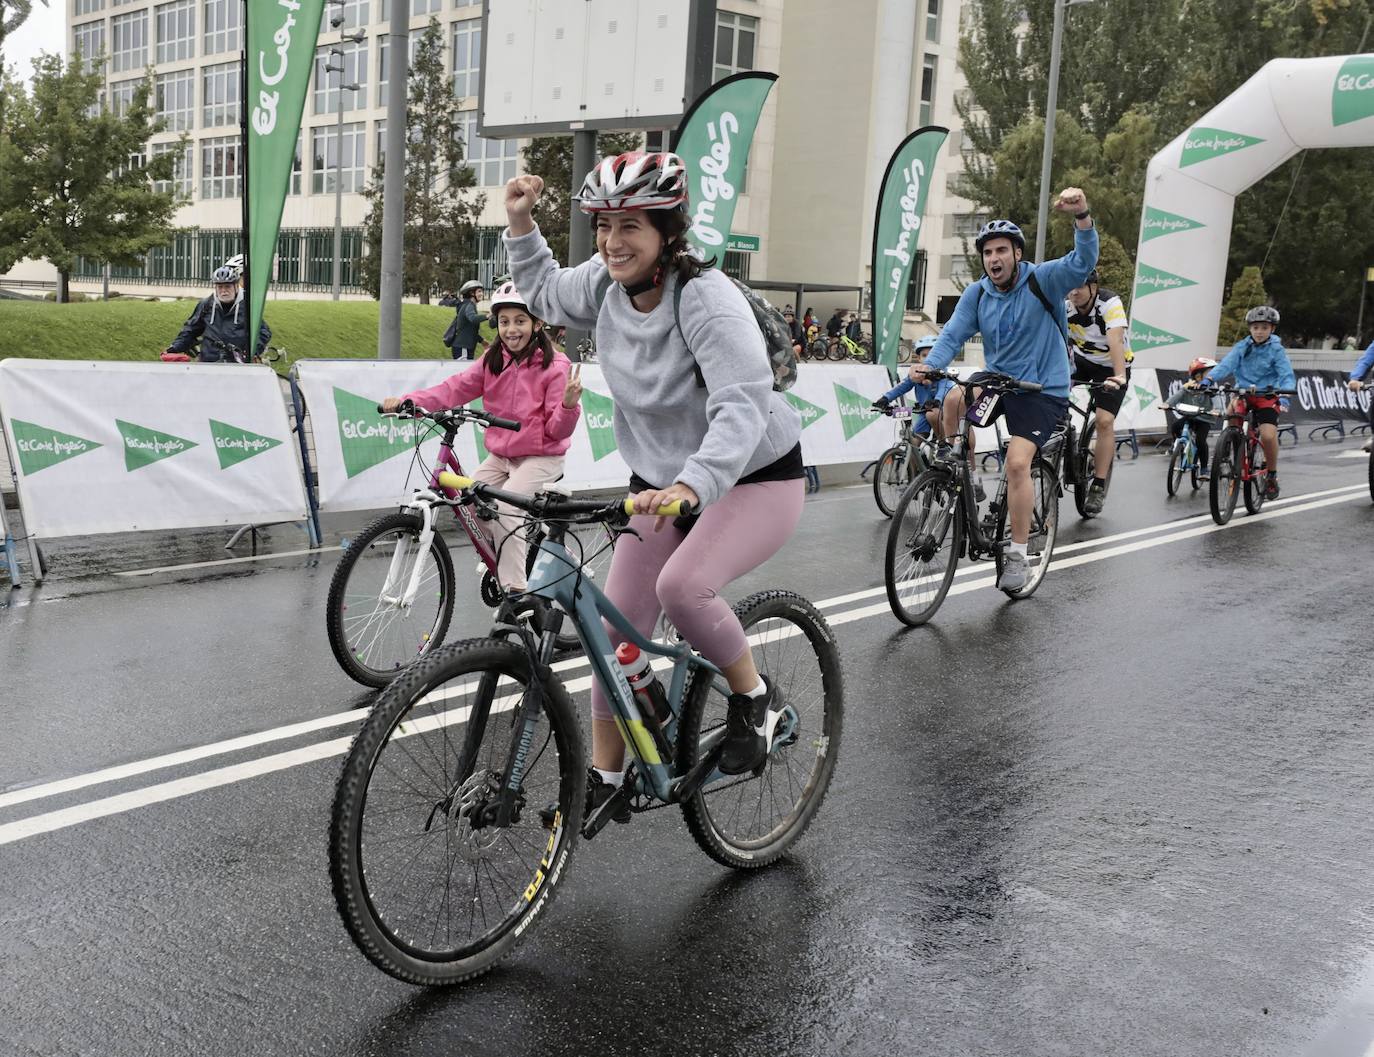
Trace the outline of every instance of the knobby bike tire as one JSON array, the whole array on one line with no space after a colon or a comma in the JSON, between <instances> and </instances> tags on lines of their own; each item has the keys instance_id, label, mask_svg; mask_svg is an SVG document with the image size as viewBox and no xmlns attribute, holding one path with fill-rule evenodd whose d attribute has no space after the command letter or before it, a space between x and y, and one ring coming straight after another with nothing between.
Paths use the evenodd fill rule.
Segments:
<instances>
[{"instance_id":1,"label":"knobby bike tire","mask_svg":"<svg viewBox=\"0 0 1374 1057\"><path fill-rule=\"evenodd\" d=\"M1256 442L1250 462L1250 478L1244 482L1244 498L1247 514L1254 515L1260 512L1266 500L1266 484L1267 463L1261 443Z\"/></svg>"},{"instance_id":2,"label":"knobby bike tire","mask_svg":"<svg viewBox=\"0 0 1374 1057\"><path fill-rule=\"evenodd\" d=\"M942 469L932 469L919 474L897 503L886 542L884 568L886 594L894 616L908 626L919 626L930 620L947 596L963 546L965 513L950 472Z\"/></svg>"},{"instance_id":3,"label":"knobby bike tire","mask_svg":"<svg viewBox=\"0 0 1374 1057\"><path fill-rule=\"evenodd\" d=\"M1175 442L1172 449L1166 477L1166 488L1168 496L1173 497L1177 495L1178 489L1182 482L1183 476L1186 471L1183 465L1185 461L1185 443L1180 439ZM1193 479L1196 480L1195 470Z\"/></svg>"},{"instance_id":4,"label":"knobby bike tire","mask_svg":"<svg viewBox=\"0 0 1374 1057\"><path fill-rule=\"evenodd\" d=\"M554 896L576 846L585 798L584 756L579 725L563 683L550 672L539 683L542 717L533 742L518 814L507 827L474 823L507 763L523 711L517 704L533 681L528 654L515 643L486 639L454 643L411 667L381 695L351 745L336 786L329 831L329 870L336 906L353 941L373 964L396 979L419 985L452 985L482 974L507 955ZM474 764L466 780L456 772L466 744L474 746ZM408 911L400 902L409 899L433 906L434 924L429 928L429 911ZM437 694L463 678L475 685L471 693ZM469 723L487 693L481 731ZM454 938L455 912L459 931L467 917L469 935L464 943ZM453 896L452 889L471 884L476 879L473 897ZM508 877L492 861L513 856ZM492 925L485 900L492 896L491 915L502 914ZM474 937L480 900L482 933ZM389 855L400 873L386 873ZM462 722L462 738L449 735ZM400 844L413 833L414 847ZM440 915L447 917L440 937Z\"/></svg>"},{"instance_id":5,"label":"knobby bike tire","mask_svg":"<svg viewBox=\"0 0 1374 1057\"><path fill-rule=\"evenodd\" d=\"M875 503L884 516L890 518L900 496L910 484L912 477L911 462L905 445L898 444L890 448L881 455L874 470L873 487Z\"/></svg>"},{"instance_id":6,"label":"knobby bike tire","mask_svg":"<svg viewBox=\"0 0 1374 1057\"><path fill-rule=\"evenodd\" d=\"M1028 556L1030 570L1026 585L1015 591L1005 591L1009 598L1019 600L1029 598L1043 581L1051 561L1059 524L1059 489L1057 485L1058 472L1052 463L1037 456L1030 469L1034 498ZM997 546L994 553L996 576L1000 580L1005 562L1005 545L1010 543L1008 508L1004 503L997 520Z\"/></svg>"},{"instance_id":7,"label":"knobby bike tire","mask_svg":"<svg viewBox=\"0 0 1374 1057\"><path fill-rule=\"evenodd\" d=\"M1234 427L1228 426L1221 433L1213 453L1209 494L1210 509L1213 520L1220 526L1228 523L1234 512L1239 497L1240 485L1239 475L1242 452L1242 440L1240 432Z\"/></svg>"},{"instance_id":8,"label":"knobby bike tire","mask_svg":"<svg viewBox=\"0 0 1374 1057\"><path fill-rule=\"evenodd\" d=\"M435 531L428 550L437 574L438 603L434 622L427 628L416 627L397 639L396 649L384 660L369 664L367 643L377 643L401 615L388 616L379 598L367 599L357 593L350 604L349 584L365 556L371 556L371 549L379 539L389 534L405 535L417 540L424 524L420 515L413 513L390 513L375 520L353 539L343 553L332 577L326 601L326 625L331 650L342 669L357 682L373 688L385 687L403 668L442 643L453 615L455 580L452 558L440 532ZM387 554L378 554L377 562L389 562ZM352 616L346 615L351 605L357 607ZM362 606L373 605L370 617Z\"/></svg>"},{"instance_id":9,"label":"knobby bike tire","mask_svg":"<svg viewBox=\"0 0 1374 1057\"><path fill-rule=\"evenodd\" d=\"M840 744L843 724L843 677L838 647L832 630L814 605L795 593L768 590L743 599L733 609L750 638L759 640L753 649L760 672L777 685L782 701L794 709L800 719L790 738L776 743L759 772L726 777L700 790L682 804L685 821L698 846L715 861L737 870L754 870L771 864L798 840L814 818L828 790ZM696 668L687 692L675 748L677 773L683 774L697 762L702 737L713 735L725 722L725 697L713 690L710 670ZM771 810L780 817L764 819L764 813Z\"/></svg>"}]
</instances>

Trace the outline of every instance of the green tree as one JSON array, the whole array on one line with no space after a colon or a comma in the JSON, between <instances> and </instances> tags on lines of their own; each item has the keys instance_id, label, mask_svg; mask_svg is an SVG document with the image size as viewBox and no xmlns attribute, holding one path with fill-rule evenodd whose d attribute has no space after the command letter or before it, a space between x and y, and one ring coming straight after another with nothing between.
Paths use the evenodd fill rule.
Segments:
<instances>
[{"instance_id":1,"label":"green tree","mask_svg":"<svg viewBox=\"0 0 1374 1057\"><path fill-rule=\"evenodd\" d=\"M1221 344L1232 344L1244 337L1249 331L1244 317L1252 307L1271 303L1258 266L1246 266L1232 285L1228 299L1223 307L1218 339Z\"/></svg>"},{"instance_id":2,"label":"green tree","mask_svg":"<svg viewBox=\"0 0 1374 1057\"><path fill-rule=\"evenodd\" d=\"M1101 286L1108 288L1117 294L1129 312L1132 297L1132 285L1134 280L1135 262L1127 253L1121 242L1111 234L1100 232L1100 248L1097 269Z\"/></svg>"},{"instance_id":3,"label":"green tree","mask_svg":"<svg viewBox=\"0 0 1374 1057\"><path fill-rule=\"evenodd\" d=\"M4 175L0 180L0 273L24 258L47 259L58 271L57 301L68 301L69 276L80 257L118 264L136 265L150 249L167 241L174 212L181 201L176 193L155 191L152 182L172 179L177 151L148 160L150 136L164 128L150 107L151 77L140 84L122 115L98 104L103 78L98 60L88 70L78 55L69 65L56 56L45 55L35 61L31 93L11 81L5 93L6 107L0 138Z\"/></svg>"},{"instance_id":4,"label":"green tree","mask_svg":"<svg viewBox=\"0 0 1374 1057\"><path fill-rule=\"evenodd\" d=\"M486 197L471 190L477 181L472 170L464 164L463 128L466 117L459 109L443 59L443 32L437 19L431 18L419 41L408 77L405 206L402 283L403 294L416 296L427 305L435 292L453 286L459 267L473 257L477 221ZM370 207L364 222L364 238L369 249L361 263L362 280L374 297L380 297L384 158L374 167L369 185L362 192Z\"/></svg>"},{"instance_id":5,"label":"green tree","mask_svg":"<svg viewBox=\"0 0 1374 1057\"><path fill-rule=\"evenodd\" d=\"M539 202L537 222L557 261L564 263L568 261L569 227L574 207L570 200L572 183L573 139L570 135L533 138L521 151L526 171L543 179L548 193ZM643 141L640 133L632 132L620 133L602 132L597 135L597 157L639 149Z\"/></svg>"}]
</instances>

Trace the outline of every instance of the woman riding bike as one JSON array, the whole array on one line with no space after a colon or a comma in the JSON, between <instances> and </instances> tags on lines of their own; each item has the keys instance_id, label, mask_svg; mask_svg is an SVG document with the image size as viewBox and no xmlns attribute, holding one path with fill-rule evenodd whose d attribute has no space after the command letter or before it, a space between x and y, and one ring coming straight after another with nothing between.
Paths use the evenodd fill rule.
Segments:
<instances>
[{"instance_id":1,"label":"woman riding bike","mask_svg":"<svg viewBox=\"0 0 1374 1057\"><path fill-rule=\"evenodd\" d=\"M632 471L630 487L637 515L616 548L604 592L638 630L650 635L662 610L689 643L722 669L730 686L725 745L718 767L725 774L744 774L763 762L781 704L772 685L760 676L742 626L719 592L730 582L766 561L788 541L799 522L804 500L799 414L773 388L773 375L762 335L748 303L727 277L694 254L685 238L691 222L685 166L676 154L633 152L605 158L588 174L576 201L594 226L598 255L574 268L560 268L531 217L545 185L538 176L520 175L506 183L507 230L504 240L512 273L536 315L555 323L594 329L598 353L614 403L614 430L620 453ZM587 777L590 807L608 800L623 779L624 744L604 696L593 690L593 765ZM642 515L681 499L701 516L673 520ZM629 821L628 806L615 820Z\"/></svg>"},{"instance_id":2,"label":"woman riding bike","mask_svg":"<svg viewBox=\"0 0 1374 1057\"><path fill-rule=\"evenodd\" d=\"M206 363L226 362L243 363L247 361L248 337L248 313L240 282L240 270L231 263L225 263L212 274L213 293L199 302L176 338L162 353L164 359L190 356L200 341L199 360ZM255 359L260 358L271 337L271 330L264 320L260 325Z\"/></svg>"}]
</instances>

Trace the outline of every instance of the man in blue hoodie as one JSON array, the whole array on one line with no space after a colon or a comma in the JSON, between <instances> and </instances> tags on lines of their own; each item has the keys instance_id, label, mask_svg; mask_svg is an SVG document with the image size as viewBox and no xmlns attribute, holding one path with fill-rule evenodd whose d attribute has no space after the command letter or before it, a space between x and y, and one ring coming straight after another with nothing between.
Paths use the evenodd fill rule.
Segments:
<instances>
[{"instance_id":1,"label":"man in blue hoodie","mask_svg":"<svg viewBox=\"0 0 1374 1057\"><path fill-rule=\"evenodd\" d=\"M1290 391L1296 390L1296 379L1286 351L1274 331L1280 320L1278 310L1263 304L1249 310L1245 318L1251 335L1236 343L1231 350L1201 381L1204 385L1232 376L1236 387L1242 389L1270 389ZM1279 451L1277 428L1279 410L1287 410L1287 401L1271 396L1246 395L1238 398L1230 412L1242 416L1251 410L1258 425L1267 470L1266 498L1273 499L1281 494L1276 476Z\"/></svg>"},{"instance_id":2,"label":"man in blue hoodie","mask_svg":"<svg viewBox=\"0 0 1374 1057\"><path fill-rule=\"evenodd\" d=\"M1031 462L1067 412L1070 378L1064 301L1070 290L1082 285L1098 260L1098 238L1082 189L1070 187L1061 192L1053 208L1075 216L1075 248L1063 258L1036 265L1022 260L1026 244L1020 228L1006 219L985 223L975 242L986 276L966 288L926 364L936 370L945 368L974 334L981 332L987 370L1042 385L1042 391L1004 393L998 414L1004 414L1011 437L1005 461L1011 541L997 586L1008 593L1021 589L1029 578L1028 545L1034 497L1030 473ZM964 409L963 388L956 387L944 401L944 436L954 436Z\"/></svg>"}]
</instances>

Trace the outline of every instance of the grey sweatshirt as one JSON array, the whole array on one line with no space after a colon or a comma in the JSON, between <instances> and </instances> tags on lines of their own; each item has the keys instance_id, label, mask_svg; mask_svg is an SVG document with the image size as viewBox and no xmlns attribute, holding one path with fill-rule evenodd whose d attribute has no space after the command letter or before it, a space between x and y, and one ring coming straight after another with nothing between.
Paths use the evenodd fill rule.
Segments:
<instances>
[{"instance_id":1,"label":"grey sweatshirt","mask_svg":"<svg viewBox=\"0 0 1374 1057\"><path fill-rule=\"evenodd\" d=\"M674 317L675 274L668 278L660 304L648 314L638 311L618 283L611 283L599 307L598 292L608 281L604 261L598 256L574 268L559 268L538 229L520 237L503 236L514 282L537 317L551 323L593 329L600 365L614 401L614 430L620 453L635 474L660 488L679 481L694 490L704 506L719 500L740 478L781 458L797 444L802 426L798 412L772 388L773 376L759 327L743 295L719 271L709 270L684 285L680 305L680 332ZM706 387L698 386L693 365L699 367Z\"/></svg>"}]
</instances>

